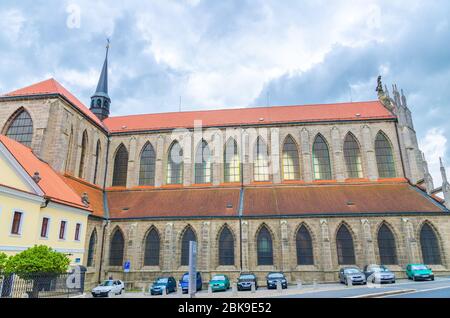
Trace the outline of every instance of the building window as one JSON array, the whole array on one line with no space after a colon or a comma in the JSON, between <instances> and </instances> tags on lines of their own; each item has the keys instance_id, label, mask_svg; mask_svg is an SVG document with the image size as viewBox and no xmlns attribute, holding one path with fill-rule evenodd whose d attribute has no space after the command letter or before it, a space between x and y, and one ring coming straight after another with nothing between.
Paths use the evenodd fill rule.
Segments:
<instances>
[{"instance_id":1,"label":"building window","mask_svg":"<svg viewBox=\"0 0 450 318\"><path fill-rule=\"evenodd\" d=\"M189 265L189 241L193 241L197 242L195 234L191 227L188 227L185 231L182 238L181 247L181 266L185 266Z\"/></svg>"},{"instance_id":2,"label":"building window","mask_svg":"<svg viewBox=\"0 0 450 318\"><path fill-rule=\"evenodd\" d=\"M285 180L300 180L299 158L298 149L296 144L292 136L288 136L285 140L283 146L282 158L283 178Z\"/></svg>"},{"instance_id":3,"label":"building window","mask_svg":"<svg viewBox=\"0 0 450 318\"><path fill-rule=\"evenodd\" d=\"M148 142L144 147L141 153L140 164L139 181L139 185L144 186L154 186L155 182L155 169L156 155L153 146Z\"/></svg>"},{"instance_id":4,"label":"building window","mask_svg":"<svg viewBox=\"0 0 450 318\"><path fill-rule=\"evenodd\" d=\"M268 152L267 145L261 137L258 137L254 148L254 156L255 154L254 161L254 181L269 181L269 169Z\"/></svg>"},{"instance_id":5,"label":"building window","mask_svg":"<svg viewBox=\"0 0 450 318\"><path fill-rule=\"evenodd\" d=\"M351 233L345 225L341 225L337 233L336 244L337 248L338 260L338 265L355 265L355 259L353 239Z\"/></svg>"},{"instance_id":6,"label":"building window","mask_svg":"<svg viewBox=\"0 0 450 318\"><path fill-rule=\"evenodd\" d=\"M100 140L98 140L97 143L96 147L95 162L94 172L93 183L96 184L97 182L98 169L99 159L100 161L101 145Z\"/></svg>"},{"instance_id":7,"label":"building window","mask_svg":"<svg viewBox=\"0 0 450 318\"><path fill-rule=\"evenodd\" d=\"M228 227L225 226L222 230L220 234L219 241L219 265L235 265L234 254L234 239L232 234Z\"/></svg>"},{"instance_id":8,"label":"building window","mask_svg":"<svg viewBox=\"0 0 450 318\"><path fill-rule=\"evenodd\" d=\"M12 225L11 230L11 234L16 235L20 235L21 233L22 223L22 219L23 213L19 212L15 211L17 212L14 212Z\"/></svg>"},{"instance_id":9,"label":"building window","mask_svg":"<svg viewBox=\"0 0 450 318\"><path fill-rule=\"evenodd\" d=\"M328 146L324 138L319 134L316 138L313 147L313 158L314 176L315 180L330 180L332 179L330 159Z\"/></svg>"},{"instance_id":10,"label":"building window","mask_svg":"<svg viewBox=\"0 0 450 318\"><path fill-rule=\"evenodd\" d=\"M376 137L375 146L375 150L378 169L379 177L382 178L394 178L396 175L394 160L390 141L387 138L382 132L379 132Z\"/></svg>"},{"instance_id":11,"label":"building window","mask_svg":"<svg viewBox=\"0 0 450 318\"><path fill-rule=\"evenodd\" d=\"M159 265L160 253L160 239L157 230L153 228L154 229L151 229L146 238L145 245L144 262L144 266L157 266Z\"/></svg>"},{"instance_id":12,"label":"building window","mask_svg":"<svg viewBox=\"0 0 450 318\"><path fill-rule=\"evenodd\" d=\"M394 236L390 228L384 223L380 228L378 232L378 244L381 264L388 265L393 265L397 264L396 245Z\"/></svg>"},{"instance_id":13,"label":"building window","mask_svg":"<svg viewBox=\"0 0 450 318\"><path fill-rule=\"evenodd\" d=\"M59 238L61 240L65 240L66 234L66 230L67 222L65 221L61 221L60 225Z\"/></svg>"},{"instance_id":14,"label":"building window","mask_svg":"<svg viewBox=\"0 0 450 318\"><path fill-rule=\"evenodd\" d=\"M197 149L195 157L195 184L204 184L211 183L212 175L211 152L207 142L203 140L201 144Z\"/></svg>"},{"instance_id":15,"label":"building window","mask_svg":"<svg viewBox=\"0 0 450 318\"><path fill-rule=\"evenodd\" d=\"M88 267L92 267L94 264L94 260L95 248L97 240L97 233L95 228L90 237L88 250L87 265Z\"/></svg>"},{"instance_id":16,"label":"building window","mask_svg":"<svg viewBox=\"0 0 450 318\"><path fill-rule=\"evenodd\" d=\"M179 143L176 140L172 145L169 150L167 168L167 184L183 184L183 151Z\"/></svg>"},{"instance_id":17,"label":"building window","mask_svg":"<svg viewBox=\"0 0 450 318\"><path fill-rule=\"evenodd\" d=\"M442 264L441 255L439 246L437 238L435 232L432 227L428 224L424 224L421 230L420 235L420 239L423 261L424 263L430 265L437 265Z\"/></svg>"},{"instance_id":18,"label":"building window","mask_svg":"<svg viewBox=\"0 0 450 318\"><path fill-rule=\"evenodd\" d=\"M86 153L88 145L88 138L87 131L84 131L83 133L81 149L81 154L80 161L79 172L78 174L79 178L83 178L84 171L86 158Z\"/></svg>"},{"instance_id":19,"label":"building window","mask_svg":"<svg viewBox=\"0 0 450 318\"><path fill-rule=\"evenodd\" d=\"M75 235L74 237L75 241L80 241L80 240L81 224L79 223L77 223L75 229Z\"/></svg>"},{"instance_id":20,"label":"building window","mask_svg":"<svg viewBox=\"0 0 450 318\"><path fill-rule=\"evenodd\" d=\"M33 134L33 123L30 115L25 109L21 109L10 118L13 118L6 132L6 136L21 143L27 147L31 147L32 140Z\"/></svg>"},{"instance_id":21,"label":"building window","mask_svg":"<svg viewBox=\"0 0 450 318\"><path fill-rule=\"evenodd\" d=\"M65 164L65 171L67 172L69 171L71 158L73 145L73 127L71 127L68 142L67 152Z\"/></svg>"},{"instance_id":22,"label":"building window","mask_svg":"<svg viewBox=\"0 0 450 318\"><path fill-rule=\"evenodd\" d=\"M314 265L313 247L312 242L311 236L307 228L303 224L298 231L296 237L297 259L297 265Z\"/></svg>"},{"instance_id":23,"label":"building window","mask_svg":"<svg viewBox=\"0 0 450 318\"><path fill-rule=\"evenodd\" d=\"M241 178L240 163L240 159L239 157L237 144L234 139L230 138L227 142L225 146L224 153L224 179L225 183L240 182Z\"/></svg>"},{"instance_id":24,"label":"building window","mask_svg":"<svg viewBox=\"0 0 450 318\"><path fill-rule=\"evenodd\" d=\"M348 178L363 178L362 162L359 144L353 134L349 133L345 136L344 147L344 155L347 171Z\"/></svg>"},{"instance_id":25,"label":"building window","mask_svg":"<svg viewBox=\"0 0 450 318\"><path fill-rule=\"evenodd\" d=\"M260 230L257 237L257 257L258 265L273 265L273 255L272 238L270 233L268 229L264 226L260 229Z\"/></svg>"},{"instance_id":26,"label":"building window","mask_svg":"<svg viewBox=\"0 0 450 318\"><path fill-rule=\"evenodd\" d=\"M116 229L113 235L110 244L109 266L122 266L123 264L124 250L124 239L122 233L119 229Z\"/></svg>"},{"instance_id":27,"label":"building window","mask_svg":"<svg viewBox=\"0 0 450 318\"><path fill-rule=\"evenodd\" d=\"M42 220L41 231L41 238L48 238L48 233L49 223L50 219L46 217L45 216Z\"/></svg>"},{"instance_id":28,"label":"building window","mask_svg":"<svg viewBox=\"0 0 450 318\"><path fill-rule=\"evenodd\" d=\"M124 145L122 143L117 150L114 162L114 166L113 179L112 185L115 186L119 186L126 187L127 181L128 159L128 152Z\"/></svg>"}]
</instances>

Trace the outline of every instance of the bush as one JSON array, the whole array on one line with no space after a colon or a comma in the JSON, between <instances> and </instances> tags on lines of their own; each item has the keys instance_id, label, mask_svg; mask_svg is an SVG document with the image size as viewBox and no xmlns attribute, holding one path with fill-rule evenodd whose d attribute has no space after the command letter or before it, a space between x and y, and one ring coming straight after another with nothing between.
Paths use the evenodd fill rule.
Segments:
<instances>
[{"instance_id":1,"label":"bush","mask_svg":"<svg viewBox=\"0 0 450 318\"><path fill-rule=\"evenodd\" d=\"M3 272L4 269L8 260L8 256L4 253L0 253L0 272Z\"/></svg>"},{"instance_id":2,"label":"bush","mask_svg":"<svg viewBox=\"0 0 450 318\"><path fill-rule=\"evenodd\" d=\"M24 251L9 258L5 267L5 272L10 273L16 273L20 276L23 274L28 275L36 273L56 274L65 273L67 270L71 260L64 254L57 252L46 246L41 245L39 246L35 246Z\"/></svg>"}]
</instances>

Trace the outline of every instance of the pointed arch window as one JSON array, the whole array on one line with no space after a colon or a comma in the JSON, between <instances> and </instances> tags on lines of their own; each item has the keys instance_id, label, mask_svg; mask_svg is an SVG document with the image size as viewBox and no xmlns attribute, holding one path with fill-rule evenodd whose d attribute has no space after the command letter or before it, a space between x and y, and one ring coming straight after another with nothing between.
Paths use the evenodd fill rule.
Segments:
<instances>
[{"instance_id":1,"label":"pointed arch window","mask_svg":"<svg viewBox=\"0 0 450 318\"><path fill-rule=\"evenodd\" d=\"M378 243L380 259L381 264L386 265L394 265L398 263L397 258L396 248L396 244L394 236L390 228L384 223L380 228L378 232Z\"/></svg>"},{"instance_id":2,"label":"pointed arch window","mask_svg":"<svg viewBox=\"0 0 450 318\"><path fill-rule=\"evenodd\" d=\"M188 227L183 234L182 240L181 243L181 266L185 266L189 265L189 242L192 241L197 241L196 236L194 232L191 227Z\"/></svg>"},{"instance_id":3,"label":"pointed arch window","mask_svg":"<svg viewBox=\"0 0 450 318\"><path fill-rule=\"evenodd\" d=\"M344 145L344 156L347 170L347 174L348 178L363 178L362 159L359 145L356 139L353 134L349 133L345 136Z\"/></svg>"},{"instance_id":4,"label":"pointed arch window","mask_svg":"<svg viewBox=\"0 0 450 318\"><path fill-rule=\"evenodd\" d=\"M69 171L70 163L72 155L73 141L73 127L71 126L69 138L68 143L66 159L65 164L65 171L67 172Z\"/></svg>"},{"instance_id":5,"label":"pointed arch window","mask_svg":"<svg viewBox=\"0 0 450 318\"><path fill-rule=\"evenodd\" d=\"M375 145L375 150L378 170L379 178L394 178L396 175L394 160L391 143L390 142L385 135L385 134L380 131L376 136Z\"/></svg>"},{"instance_id":6,"label":"pointed arch window","mask_svg":"<svg viewBox=\"0 0 450 318\"><path fill-rule=\"evenodd\" d=\"M98 140L97 143L96 147L95 160L94 174L93 183L96 184L97 182L98 171L99 159L100 161L101 145L100 140Z\"/></svg>"},{"instance_id":7,"label":"pointed arch window","mask_svg":"<svg viewBox=\"0 0 450 318\"><path fill-rule=\"evenodd\" d=\"M435 232L430 225L425 223L422 227L420 234L420 241L422 253L423 261L425 264L432 265L437 265L442 264L441 254L437 237Z\"/></svg>"},{"instance_id":8,"label":"pointed arch window","mask_svg":"<svg viewBox=\"0 0 450 318\"><path fill-rule=\"evenodd\" d=\"M94 230L93 232L92 232L90 237L88 250L87 265L88 267L92 267L94 264L95 247L97 242L97 233L95 229Z\"/></svg>"},{"instance_id":9,"label":"pointed arch window","mask_svg":"<svg viewBox=\"0 0 450 318\"><path fill-rule=\"evenodd\" d=\"M345 225L341 225L337 233L336 242L338 258L338 265L355 265L355 260L354 245L352 236L349 230Z\"/></svg>"},{"instance_id":10,"label":"pointed arch window","mask_svg":"<svg viewBox=\"0 0 450 318\"><path fill-rule=\"evenodd\" d=\"M180 145L176 140L172 145L169 150L167 166L167 184L183 184L183 150Z\"/></svg>"},{"instance_id":11,"label":"pointed arch window","mask_svg":"<svg viewBox=\"0 0 450 318\"><path fill-rule=\"evenodd\" d=\"M241 178L240 163L240 159L239 157L237 144L234 139L230 138L227 142L225 146L224 153L224 179L225 183L240 182Z\"/></svg>"},{"instance_id":12,"label":"pointed arch window","mask_svg":"<svg viewBox=\"0 0 450 318\"><path fill-rule=\"evenodd\" d=\"M220 234L219 241L219 265L235 265L234 252L234 238L230 230L226 225L222 230Z\"/></svg>"},{"instance_id":13,"label":"pointed arch window","mask_svg":"<svg viewBox=\"0 0 450 318\"><path fill-rule=\"evenodd\" d=\"M330 158L328 146L323 136L318 134L313 145L313 158L314 176L315 180L330 180L332 179Z\"/></svg>"},{"instance_id":14,"label":"pointed arch window","mask_svg":"<svg viewBox=\"0 0 450 318\"><path fill-rule=\"evenodd\" d=\"M267 145L261 137L258 137L254 148L254 152L255 156L254 161L254 181L269 181L269 169L268 152Z\"/></svg>"},{"instance_id":15,"label":"pointed arch window","mask_svg":"<svg viewBox=\"0 0 450 318\"><path fill-rule=\"evenodd\" d=\"M146 238L145 243L144 262L144 266L157 266L159 265L160 253L160 238L158 233L156 229L154 228L149 231L149 232Z\"/></svg>"},{"instance_id":16,"label":"pointed arch window","mask_svg":"<svg viewBox=\"0 0 450 318\"><path fill-rule=\"evenodd\" d=\"M156 154L152 145L148 142L144 147L141 153L140 164L139 181L139 185L154 186L155 182L155 172Z\"/></svg>"},{"instance_id":17,"label":"pointed arch window","mask_svg":"<svg viewBox=\"0 0 450 318\"><path fill-rule=\"evenodd\" d=\"M310 233L306 227L302 225L297 232L296 238L297 260L297 265L314 265L313 247L312 243L312 239Z\"/></svg>"},{"instance_id":18,"label":"pointed arch window","mask_svg":"<svg viewBox=\"0 0 450 318\"><path fill-rule=\"evenodd\" d=\"M83 133L82 138L81 150L80 163L79 167L78 176L79 178L83 178L84 170L86 162L86 155L88 144L88 137L86 129Z\"/></svg>"},{"instance_id":19,"label":"pointed arch window","mask_svg":"<svg viewBox=\"0 0 450 318\"><path fill-rule=\"evenodd\" d=\"M201 143L197 149L195 157L195 184L206 184L212 182L212 171L211 156L211 152L207 142L203 139Z\"/></svg>"},{"instance_id":20,"label":"pointed arch window","mask_svg":"<svg viewBox=\"0 0 450 318\"><path fill-rule=\"evenodd\" d=\"M11 117L9 126L6 132L6 136L14 140L19 142L28 147L31 147L33 135L33 122L31 117L29 113L25 109L21 109L15 114Z\"/></svg>"},{"instance_id":21,"label":"pointed arch window","mask_svg":"<svg viewBox=\"0 0 450 318\"><path fill-rule=\"evenodd\" d=\"M116 153L114 164L113 181L112 185L115 186L120 186L125 187L127 183L128 158L128 152L127 150L123 144L121 144Z\"/></svg>"},{"instance_id":22,"label":"pointed arch window","mask_svg":"<svg viewBox=\"0 0 450 318\"><path fill-rule=\"evenodd\" d=\"M260 229L260 230L257 237L257 257L258 265L273 265L273 251L272 238L271 234L268 229L264 226Z\"/></svg>"},{"instance_id":23,"label":"pointed arch window","mask_svg":"<svg viewBox=\"0 0 450 318\"><path fill-rule=\"evenodd\" d=\"M123 264L124 250L124 238L121 231L118 229L116 229L113 235L110 244L109 266L122 266Z\"/></svg>"},{"instance_id":24,"label":"pointed arch window","mask_svg":"<svg viewBox=\"0 0 450 318\"><path fill-rule=\"evenodd\" d=\"M300 180L299 159L299 155L297 146L292 136L287 136L283 144L282 160L283 176L283 180Z\"/></svg>"}]
</instances>

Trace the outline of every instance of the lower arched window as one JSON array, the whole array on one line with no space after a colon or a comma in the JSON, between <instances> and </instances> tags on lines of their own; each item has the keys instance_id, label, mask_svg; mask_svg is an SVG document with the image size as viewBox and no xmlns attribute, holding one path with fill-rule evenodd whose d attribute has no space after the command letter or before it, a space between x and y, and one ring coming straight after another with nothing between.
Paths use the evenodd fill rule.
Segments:
<instances>
[{"instance_id":1,"label":"lower arched window","mask_svg":"<svg viewBox=\"0 0 450 318\"><path fill-rule=\"evenodd\" d=\"M423 261L426 264L433 265L442 264L440 250L438 240L436 236L435 232L432 227L428 224L424 224L421 230L420 235L420 241L422 253Z\"/></svg>"},{"instance_id":2,"label":"lower arched window","mask_svg":"<svg viewBox=\"0 0 450 318\"><path fill-rule=\"evenodd\" d=\"M190 241L197 241L196 238L195 234L192 228L188 227L185 231L182 238L181 247L181 266L185 266L189 265L189 249Z\"/></svg>"},{"instance_id":3,"label":"lower arched window","mask_svg":"<svg viewBox=\"0 0 450 318\"><path fill-rule=\"evenodd\" d=\"M384 223L380 228L378 232L378 244L381 264L386 265L390 265L397 264L396 245L394 236L392 232L389 227Z\"/></svg>"},{"instance_id":4,"label":"lower arched window","mask_svg":"<svg viewBox=\"0 0 450 318\"><path fill-rule=\"evenodd\" d=\"M88 250L87 265L89 267L93 266L94 264L94 260L95 248L97 240L97 235L96 230L94 230L91 235L90 237Z\"/></svg>"},{"instance_id":5,"label":"lower arched window","mask_svg":"<svg viewBox=\"0 0 450 318\"><path fill-rule=\"evenodd\" d=\"M314 265L313 248L311 236L307 228L303 224L298 231L296 238L297 260L297 265Z\"/></svg>"},{"instance_id":6,"label":"lower arched window","mask_svg":"<svg viewBox=\"0 0 450 318\"><path fill-rule=\"evenodd\" d=\"M114 233L111 240L110 246L109 265L112 266L122 266L123 264L124 250L124 238L120 230L117 229Z\"/></svg>"},{"instance_id":7,"label":"lower arched window","mask_svg":"<svg viewBox=\"0 0 450 318\"><path fill-rule=\"evenodd\" d=\"M158 233L155 229L151 229L146 238L145 245L144 262L144 266L158 266L159 264L160 252L160 239Z\"/></svg>"},{"instance_id":8,"label":"lower arched window","mask_svg":"<svg viewBox=\"0 0 450 318\"><path fill-rule=\"evenodd\" d=\"M233 265L235 264L234 257L234 239L232 234L228 227L224 227L222 231L221 232L219 239L219 265Z\"/></svg>"},{"instance_id":9,"label":"lower arched window","mask_svg":"<svg viewBox=\"0 0 450 318\"><path fill-rule=\"evenodd\" d=\"M273 265L273 253L272 238L270 233L268 229L264 226L260 230L257 237L257 257L258 265Z\"/></svg>"},{"instance_id":10,"label":"lower arched window","mask_svg":"<svg viewBox=\"0 0 450 318\"><path fill-rule=\"evenodd\" d=\"M337 251L338 259L338 265L355 265L355 257L353 239L351 233L345 225L341 225L337 233L336 242Z\"/></svg>"}]
</instances>

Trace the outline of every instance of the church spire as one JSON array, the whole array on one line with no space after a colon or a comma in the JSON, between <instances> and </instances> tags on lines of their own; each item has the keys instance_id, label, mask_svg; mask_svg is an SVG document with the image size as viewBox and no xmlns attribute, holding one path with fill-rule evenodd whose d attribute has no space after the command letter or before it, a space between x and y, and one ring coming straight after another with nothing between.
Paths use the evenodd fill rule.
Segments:
<instances>
[{"instance_id":1,"label":"church spire","mask_svg":"<svg viewBox=\"0 0 450 318\"><path fill-rule=\"evenodd\" d=\"M446 170L443 164L442 158L440 158L440 167L442 178L442 192L444 196L445 203L444 203L446 207L450 209L450 185L447 179Z\"/></svg>"},{"instance_id":2,"label":"church spire","mask_svg":"<svg viewBox=\"0 0 450 318\"><path fill-rule=\"evenodd\" d=\"M91 105L90 110L102 121L109 116L110 110L110 106L111 100L108 94L108 56L110 44L110 40L107 38L106 55L102 70L96 90L94 94L91 98Z\"/></svg>"}]
</instances>

